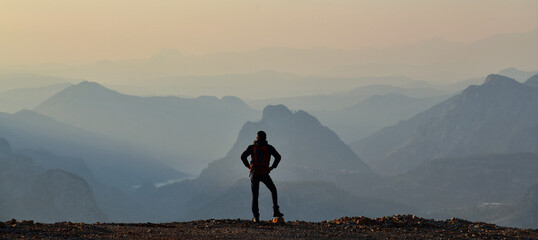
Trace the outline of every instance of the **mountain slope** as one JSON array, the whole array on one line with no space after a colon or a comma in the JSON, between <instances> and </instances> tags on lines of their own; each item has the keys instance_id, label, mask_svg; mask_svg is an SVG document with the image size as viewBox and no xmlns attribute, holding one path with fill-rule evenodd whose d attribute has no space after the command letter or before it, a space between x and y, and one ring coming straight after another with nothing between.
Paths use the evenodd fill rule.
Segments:
<instances>
[{"instance_id":1,"label":"mountain slope","mask_svg":"<svg viewBox=\"0 0 538 240\"><path fill-rule=\"evenodd\" d=\"M240 178L248 176L248 171L239 160L240 155L255 138L257 131L262 130L266 131L269 144L273 145L282 156L282 161L273 174L279 180L311 180L318 181L334 179L350 174L356 174L366 178L376 178L377 176L365 163L360 160L348 146L340 140L334 132L324 126L314 117L303 111L292 112L282 105L277 106L269 106L264 109L261 121L257 122L249 122L244 125L235 144L224 158L213 162L200 174L200 180L230 185Z\"/></svg>"},{"instance_id":2,"label":"mountain slope","mask_svg":"<svg viewBox=\"0 0 538 240\"><path fill-rule=\"evenodd\" d=\"M511 209L511 213L495 221L495 223L506 226L516 226L521 228L525 228L538 229L538 217L535 212L538 212L538 185L534 185L527 191L515 207Z\"/></svg>"},{"instance_id":3,"label":"mountain slope","mask_svg":"<svg viewBox=\"0 0 538 240\"><path fill-rule=\"evenodd\" d=\"M520 70L512 67L511 68L507 68L500 71L499 70L499 75L502 75L507 77L512 78L519 82L523 82L528 79L532 77L534 75L538 74L538 71L528 71L530 72Z\"/></svg>"},{"instance_id":4,"label":"mountain slope","mask_svg":"<svg viewBox=\"0 0 538 240\"><path fill-rule=\"evenodd\" d=\"M399 94L388 94L384 95L376 95L372 96L367 99L356 104L336 111L318 111L312 113L317 117L325 124L334 131L346 142L354 142L362 138L366 137L383 128L395 124L401 120L405 120L419 113L448 98L448 96L442 96L426 98L414 98Z\"/></svg>"},{"instance_id":5,"label":"mountain slope","mask_svg":"<svg viewBox=\"0 0 538 240\"><path fill-rule=\"evenodd\" d=\"M68 83L64 83L62 84L57 84L48 86L33 88L28 88L9 90L11 91L0 92L0 112L4 112L13 113L25 109L29 109L33 108L45 100L62 90L72 85Z\"/></svg>"},{"instance_id":6,"label":"mountain slope","mask_svg":"<svg viewBox=\"0 0 538 240\"><path fill-rule=\"evenodd\" d=\"M0 137L0 219L8 220L14 218L30 219L38 221L48 222L69 221L85 222L106 221L106 216L99 208L91 189L85 180L74 174L61 170L44 170L32 164L32 160L22 156L13 153L9 144L5 139Z\"/></svg>"},{"instance_id":7,"label":"mountain slope","mask_svg":"<svg viewBox=\"0 0 538 240\"><path fill-rule=\"evenodd\" d=\"M538 152L538 96L538 91L507 77L492 74L487 77L485 83L479 86L470 86L460 94L453 97L419 114L412 118L381 130L369 137L358 141L352 145L354 150L377 171L384 174L393 175L410 170L426 160L438 158L467 156L484 153Z\"/></svg>"},{"instance_id":8,"label":"mountain slope","mask_svg":"<svg viewBox=\"0 0 538 240\"><path fill-rule=\"evenodd\" d=\"M88 82L84 82L68 88L47 100L35 108L36 111L60 121L115 138L125 139L138 147L150 152L161 159L166 159L167 163L179 169L196 173L207 164L207 160L221 157L229 149L236 133L244 122L257 117L258 113L250 108L239 99L234 97L226 97L219 99L212 97L201 97L194 99L184 99L177 97L141 97L126 95L110 90L96 83Z\"/></svg>"},{"instance_id":9,"label":"mountain slope","mask_svg":"<svg viewBox=\"0 0 538 240\"><path fill-rule=\"evenodd\" d=\"M532 87L538 87L538 74L536 74L525 81L525 85Z\"/></svg>"},{"instance_id":10,"label":"mountain slope","mask_svg":"<svg viewBox=\"0 0 538 240\"><path fill-rule=\"evenodd\" d=\"M104 183L124 189L128 189L145 181L159 182L189 176L183 173L173 169L154 159L149 154L121 141L111 139L105 136L89 132L73 126L59 122L35 112L24 110L14 114L0 113L0 137L8 138L15 149L43 149L59 155L77 158L83 158L95 177Z\"/></svg>"},{"instance_id":11,"label":"mountain slope","mask_svg":"<svg viewBox=\"0 0 538 240\"><path fill-rule=\"evenodd\" d=\"M402 77L385 77L383 78L360 78L356 81L369 81L369 85L353 88L352 89L331 94L325 94L268 99L249 101L249 105L260 108L270 105L275 105L282 104L292 109L300 109L311 112L314 111L330 110L334 111L353 106L375 95L399 94L414 98L427 98L443 96L452 94L450 92L431 87L426 84L414 82L415 84L420 86L402 87L398 86L406 83L413 84L413 80ZM389 80L393 85L385 84ZM332 82L329 78L327 81Z\"/></svg>"},{"instance_id":12,"label":"mountain slope","mask_svg":"<svg viewBox=\"0 0 538 240\"><path fill-rule=\"evenodd\" d=\"M420 205L424 211L436 212L438 218L453 216L463 217L467 219L478 219L484 216L458 216L455 209L492 203L503 204L511 204L515 202L532 186L538 183L538 155L534 153L512 153L508 154L487 154L458 158L450 158L427 161L407 173L390 178L390 182L403 198L407 198L406 202Z\"/></svg>"},{"instance_id":13,"label":"mountain slope","mask_svg":"<svg viewBox=\"0 0 538 240\"><path fill-rule=\"evenodd\" d=\"M148 204L155 207L155 212L160 212L160 221L168 221L179 218L178 216L199 218L208 211L192 211L196 209L213 209L212 203L216 202L229 192L231 187L249 176L249 171L240 160L240 155L255 139L257 131L262 130L266 131L269 144L273 145L282 156L282 160L276 169L271 172L271 176L280 190L279 183L284 182L296 184L303 182L327 182L336 186L353 195L368 196L382 187L383 183L380 177L376 174L363 162L356 155L346 144L342 142L334 132L324 126L314 117L303 111L292 112L283 105L269 106L264 109L262 119L257 122L247 122L242 128L234 145L225 157L210 163L196 179L184 181L155 189L151 187L140 189L142 197L148 200ZM244 209L236 209L237 205L232 200L220 203L221 208L228 208L227 213L234 211L244 211L249 212L248 207ZM322 209L324 205L315 205Z\"/></svg>"}]
</instances>

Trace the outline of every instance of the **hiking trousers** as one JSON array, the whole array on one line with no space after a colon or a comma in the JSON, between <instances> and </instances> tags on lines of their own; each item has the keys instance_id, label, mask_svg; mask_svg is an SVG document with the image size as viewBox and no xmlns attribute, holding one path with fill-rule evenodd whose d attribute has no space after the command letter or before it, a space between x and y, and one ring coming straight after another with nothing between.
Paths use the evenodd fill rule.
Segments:
<instances>
[{"instance_id":1,"label":"hiking trousers","mask_svg":"<svg viewBox=\"0 0 538 240\"><path fill-rule=\"evenodd\" d=\"M271 192L273 204L273 210L278 210L279 209L278 202L277 190L269 174L258 175L253 173L250 178L251 179L252 201L252 210L253 214L255 217L259 217L258 196L259 198L259 188L260 182L263 182L266 186Z\"/></svg>"}]
</instances>

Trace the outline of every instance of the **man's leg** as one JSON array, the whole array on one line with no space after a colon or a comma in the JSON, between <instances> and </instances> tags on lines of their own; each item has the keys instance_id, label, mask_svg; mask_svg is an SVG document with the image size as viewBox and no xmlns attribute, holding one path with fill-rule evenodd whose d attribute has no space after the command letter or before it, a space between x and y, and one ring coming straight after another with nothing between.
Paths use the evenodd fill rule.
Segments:
<instances>
[{"instance_id":1,"label":"man's leg","mask_svg":"<svg viewBox=\"0 0 538 240\"><path fill-rule=\"evenodd\" d=\"M282 215L284 214L280 213L278 203L278 196L276 187L270 176L268 175L269 174L265 175L260 179L267 187L271 192L273 204L273 217L279 217L284 216Z\"/></svg>"},{"instance_id":2,"label":"man's leg","mask_svg":"<svg viewBox=\"0 0 538 240\"><path fill-rule=\"evenodd\" d=\"M259 194L259 187L260 179L258 175L252 174L251 176L251 180L252 200L252 211L255 218L259 218L258 198Z\"/></svg>"}]
</instances>

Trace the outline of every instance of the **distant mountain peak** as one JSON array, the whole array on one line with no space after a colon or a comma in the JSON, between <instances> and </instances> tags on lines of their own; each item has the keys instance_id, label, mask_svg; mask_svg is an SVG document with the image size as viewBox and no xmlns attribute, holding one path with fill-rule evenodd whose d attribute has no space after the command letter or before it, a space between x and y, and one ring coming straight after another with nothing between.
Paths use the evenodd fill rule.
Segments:
<instances>
[{"instance_id":1,"label":"distant mountain peak","mask_svg":"<svg viewBox=\"0 0 538 240\"><path fill-rule=\"evenodd\" d=\"M75 87L82 88L102 89L107 89L107 88L100 84L96 82L84 81L76 85L75 86Z\"/></svg>"},{"instance_id":2,"label":"distant mountain peak","mask_svg":"<svg viewBox=\"0 0 538 240\"><path fill-rule=\"evenodd\" d=\"M240 105L246 105L246 103L244 101L237 97L233 96L223 96L221 100L227 103L235 104Z\"/></svg>"},{"instance_id":3,"label":"distant mountain peak","mask_svg":"<svg viewBox=\"0 0 538 240\"><path fill-rule=\"evenodd\" d=\"M318 119L308 113L304 111L300 110L293 112L283 105L270 105L265 107L263 111L262 122L291 122L301 124L313 125L317 125L322 126Z\"/></svg>"},{"instance_id":4,"label":"distant mountain peak","mask_svg":"<svg viewBox=\"0 0 538 240\"><path fill-rule=\"evenodd\" d=\"M263 112L263 116L262 119L270 118L274 116L290 116L294 114L285 106L281 104L279 105L270 105L264 108Z\"/></svg>"},{"instance_id":5,"label":"distant mountain peak","mask_svg":"<svg viewBox=\"0 0 538 240\"><path fill-rule=\"evenodd\" d=\"M496 74L491 74L486 77L484 84L498 85L501 84L516 84L518 83L515 79L507 77L502 75Z\"/></svg>"},{"instance_id":6,"label":"distant mountain peak","mask_svg":"<svg viewBox=\"0 0 538 240\"><path fill-rule=\"evenodd\" d=\"M71 95L82 96L93 96L98 98L104 96L112 94L119 94L119 93L113 90L109 89L102 85L96 82L84 81L77 84L69 87L58 93L56 96L65 96L65 94Z\"/></svg>"}]
</instances>

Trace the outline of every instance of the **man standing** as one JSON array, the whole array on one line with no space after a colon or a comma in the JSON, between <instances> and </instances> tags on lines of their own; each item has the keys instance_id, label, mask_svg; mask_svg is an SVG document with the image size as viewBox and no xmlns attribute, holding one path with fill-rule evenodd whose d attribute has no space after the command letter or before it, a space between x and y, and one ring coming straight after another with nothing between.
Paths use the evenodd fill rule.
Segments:
<instances>
[{"instance_id":1,"label":"man standing","mask_svg":"<svg viewBox=\"0 0 538 240\"><path fill-rule=\"evenodd\" d=\"M271 170L275 169L278 165L281 159L281 156L272 145L269 145L266 139L266 133L260 130L257 134L257 140L244 151L241 156L241 160L246 167L250 169L250 173L252 196L252 211L254 216L253 221L259 224L259 210L258 206L259 184L262 181L271 192L273 204L273 217L279 218L284 215L279 211L277 190L269 174ZM272 166L270 166L270 158L271 156L275 157ZM251 161L249 165L247 158L250 154L251 158Z\"/></svg>"}]
</instances>

